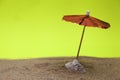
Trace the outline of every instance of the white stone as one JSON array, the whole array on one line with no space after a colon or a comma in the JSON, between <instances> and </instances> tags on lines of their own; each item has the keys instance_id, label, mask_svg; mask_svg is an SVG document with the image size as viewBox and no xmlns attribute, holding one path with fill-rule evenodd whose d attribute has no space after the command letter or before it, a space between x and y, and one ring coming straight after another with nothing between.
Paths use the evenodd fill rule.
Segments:
<instances>
[{"instance_id":1,"label":"white stone","mask_svg":"<svg viewBox=\"0 0 120 80\"><path fill-rule=\"evenodd\" d=\"M69 70L74 70L72 62L69 62L65 64L65 67Z\"/></svg>"},{"instance_id":2,"label":"white stone","mask_svg":"<svg viewBox=\"0 0 120 80\"><path fill-rule=\"evenodd\" d=\"M79 63L80 62L76 59L75 59L71 62L69 62L65 64L65 66L69 71L73 71L82 73L86 72L86 71L83 65Z\"/></svg>"}]
</instances>

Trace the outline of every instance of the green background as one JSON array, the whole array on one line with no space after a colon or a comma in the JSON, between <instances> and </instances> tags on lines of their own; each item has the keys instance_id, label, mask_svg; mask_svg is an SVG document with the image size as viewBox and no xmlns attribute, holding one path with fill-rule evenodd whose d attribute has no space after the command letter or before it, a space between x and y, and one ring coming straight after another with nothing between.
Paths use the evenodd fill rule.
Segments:
<instances>
[{"instance_id":1,"label":"green background","mask_svg":"<svg viewBox=\"0 0 120 80\"><path fill-rule=\"evenodd\" d=\"M72 23L63 21L62 18L65 15L85 14L87 9L91 11L90 15L110 23L111 27L108 29L104 29L87 27L86 30L82 46L80 55L83 56L105 57L120 57L120 4L120 0L0 0L0 58L6 59L7 58L11 59L30 58L51 57L72 56L76 56L77 51L81 34L83 27Z\"/></svg>"}]
</instances>

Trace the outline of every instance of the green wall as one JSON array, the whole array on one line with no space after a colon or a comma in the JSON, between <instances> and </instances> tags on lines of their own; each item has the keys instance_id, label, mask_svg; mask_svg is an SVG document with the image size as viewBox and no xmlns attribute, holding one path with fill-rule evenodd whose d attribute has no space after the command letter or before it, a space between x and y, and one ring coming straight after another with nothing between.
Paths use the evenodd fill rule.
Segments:
<instances>
[{"instance_id":1,"label":"green wall","mask_svg":"<svg viewBox=\"0 0 120 80\"><path fill-rule=\"evenodd\" d=\"M120 57L120 9L119 0L92 0L94 1L88 0L0 0L0 58L18 59L23 58L32 58L45 57L72 56L76 56L77 51L82 30L83 27L76 24L71 23L63 21L62 18L65 15L81 14L85 14L87 9L91 11L90 15L105 21L109 22L112 26L108 29L93 28L89 27L86 30L82 46L80 55L83 56L107 57Z\"/></svg>"}]
</instances>

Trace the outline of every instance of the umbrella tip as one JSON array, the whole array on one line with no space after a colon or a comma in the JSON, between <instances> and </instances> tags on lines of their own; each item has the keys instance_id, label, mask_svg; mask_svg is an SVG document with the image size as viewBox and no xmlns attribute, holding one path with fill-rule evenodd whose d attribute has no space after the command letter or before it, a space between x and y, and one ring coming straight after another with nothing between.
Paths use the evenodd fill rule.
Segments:
<instances>
[{"instance_id":1,"label":"umbrella tip","mask_svg":"<svg viewBox=\"0 0 120 80\"><path fill-rule=\"evenodd\" d=\"M89 15L90 14L90 10L87 10L86 13L86 15Z\"/></svg>"}]
</instances>

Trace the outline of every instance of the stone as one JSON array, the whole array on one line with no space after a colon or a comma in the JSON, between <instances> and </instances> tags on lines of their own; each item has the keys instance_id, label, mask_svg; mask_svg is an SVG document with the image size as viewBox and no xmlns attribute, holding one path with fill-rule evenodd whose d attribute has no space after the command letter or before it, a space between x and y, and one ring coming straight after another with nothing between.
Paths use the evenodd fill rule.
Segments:
<instances>
[{"instance_id":1,"label":"stone","mask_svg":"<svg viewBox=\"0 0 120 80\"><path fill-rule=\"evenodd\" d=\"M83 65L79 63L80 62L76 59L75 59L71 62L69 62L65 64L65 66L69 71L73 71L81 73L85 73L86 71Z\"/></svg>"}]
</instances>

